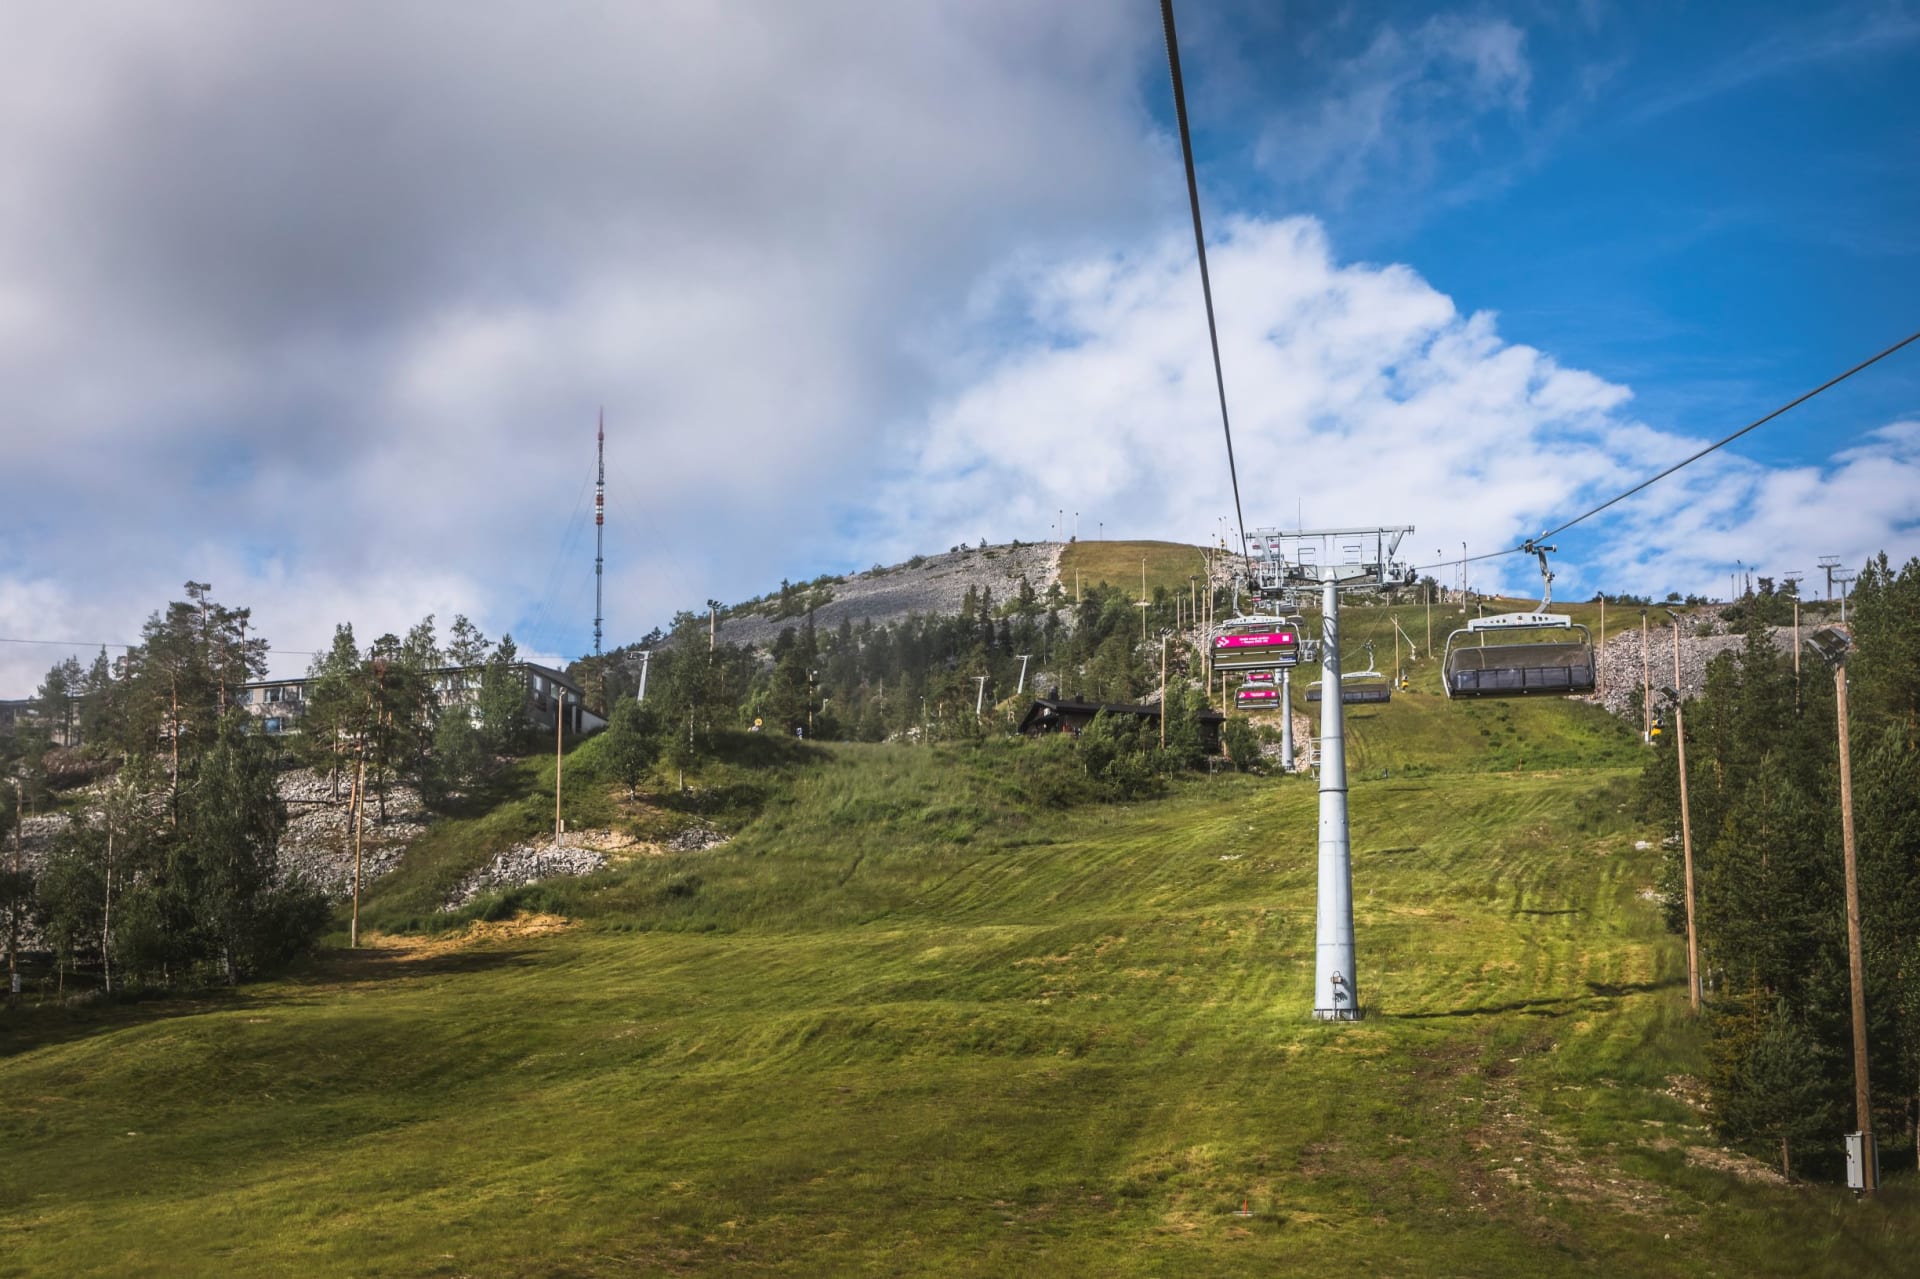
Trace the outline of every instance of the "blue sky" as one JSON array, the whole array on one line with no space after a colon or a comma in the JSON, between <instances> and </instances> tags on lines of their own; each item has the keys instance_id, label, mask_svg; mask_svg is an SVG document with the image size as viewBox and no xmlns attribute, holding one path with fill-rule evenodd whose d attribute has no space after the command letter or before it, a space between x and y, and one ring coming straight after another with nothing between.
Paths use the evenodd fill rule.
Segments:
<instances>
[{"instance_id":1,"label":"blue sky","mask_svg":"<svg viewBox=\"0 0 1920 1279\"><path fill-rule=\"evenodd\" d=\"M579 0L489 11L351 2L274 16L190 0L68 13L12 4L0 64L0 319L0 636L122 639L191 577L254 610L292 669L343 620L368 636L457 611L562 657L590 644L592 428L602 404L609 423L608 640L624 643L682 608L982 537L1042 539L1060 506L1115 535L1205 539L1229 505L1156 5L1139 3L671 4L632 14ZM1911 6L1184 4L1179 15L1249 521L1415 522L1415 553L1508 545L1806 389L1920 324L1920 19ZM1773 573L1835 555L1920 552L1920 352L1908 351L1564 540L1565 590L1712 590L1738 558ZM0 644L0 696L27 691L59 651ZM1475 577L1527 583L1517 558Z\"/></svg>"},{"instance_id":2,"label":"blue sky","mask_svg":"<svg viewBox=\"0 0 1920 1279\"><path fill-rule=\"evenodd\" d=\"M1716 435L1771 408L1920 325L1913 298L1920 279L1920 16L1901 6L1664 5L1496 6L1449 13L1424 6L1373 6L1332 24L1269 18L1269 26L1197 11L1188 61L1196 99L1225 121L1200 128L1200 158L1220 207L1308 212L1322 218L1344 253L1363 260L1407 262L1464 308L1496 311L1505 334L1633 389L1640 416L1672 429ZM1920 405L1920 359L1899 359L1741 443L1741 453L1767 463L1819 462L1846 440ZM1299 148L1271 140L1271 126L1233 127L1279 114L1335 132L1341 116L1329 99L1361 96L1388 74L1405 76L1383 135L1336 166L1298 168ZM1476 95L1461 59L1438 50L1379 58L1388 34L1458 21L1438 42L1458 46L1502 28L1514 31L1522 59Z\"/></svg>"}]
</instances>

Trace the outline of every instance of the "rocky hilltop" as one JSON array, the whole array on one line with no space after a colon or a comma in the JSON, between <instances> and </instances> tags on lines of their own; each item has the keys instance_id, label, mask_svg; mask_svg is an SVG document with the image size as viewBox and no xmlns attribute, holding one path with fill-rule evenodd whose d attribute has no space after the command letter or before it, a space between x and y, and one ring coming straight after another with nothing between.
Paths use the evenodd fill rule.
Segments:
<instances>
[{"instance_id":1,"label":"rocky hilltop","mask_svg":"<svg viewBox=\"0 0 1920 1279\"><path fill-rule=\"evenodd\" d=\"M770 646L783 629L804 623L807 602L812 602L815 627L824 630L838 627L843 619L857 625L866 620L878 625L901 620L910 614L950 614L957 611L969 591L990 591L996 603L1017 595L1022 577L1042 594L1056 578L1065 543L1042 543L965 548L944 554L915 557L904 564L801 585L792 591L783 616L781 597L776 595L738 608L718 621L718 639L748 647Z\"/></svg>"}]
</instances>

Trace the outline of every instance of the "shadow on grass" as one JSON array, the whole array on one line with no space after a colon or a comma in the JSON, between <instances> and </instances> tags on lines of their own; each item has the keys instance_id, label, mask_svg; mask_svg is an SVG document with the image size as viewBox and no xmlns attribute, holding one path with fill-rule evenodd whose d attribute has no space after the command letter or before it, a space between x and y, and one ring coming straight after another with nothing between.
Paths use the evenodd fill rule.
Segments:
<instances>
[{"instance_id":1,"label":"shadow on grass","mask_svg":"<svg viewBox=\"0 0 1920 1279\"><path fill-rule=\"evenodd\" d=\"M1662 989L1683 988L1685 984L1684 978L1677 976L1663 980L1633 983L1607 983L1590 981L1585 984L1594 995L1609 998L1616 998L1638 994L1646 994Z\"/></svg>"},{"instance_id":2,"label":"shadow on grass","mask_svg":"<svg viewBox=\"0 0 1920 1279\"><path fill-rule=\"evenodd\" d=\"M287 985L310 988L345 983L380 982L476 973L532 964L531 947L470 944L417 947L392 946L329 950L283 979Z\"/></svg>"},{"instance_id":3,"label":"shadow on grass","mask_svg":"<svg viewBox=\"0 0 1920 1279\"><path fill-rule=\"evenodd\" d=\"M214 986L175 990L147 989L101 997L80 1005L61 1002L25 1005L0 1015L0 1061L39 1048L54 1046L144 1024L216 1013L229 1013L307 1000L313 993L334 986L452 976L527 966L534 962L529 946L472 945L431 948L386 947L325 951L285 973L234 988Z\"/></svg>"},{"instance_id":4,"label":"shadow on grass","mask_svg":"<svg viewBox=\"0 0 1920 1279\"><path fill-rule=\"evenodd\" d=\"M1562 1017L1594 1002L1594 997L1569 997L1539 998L1445 1010L1387 1013L1382 1015L1401 1020L1419 1020L1492 1016L1510 1013L1522 1013L1533 1016Z\"/></svg>"},{"instance_id":5,"label":"shadow on grass","mask_svg":"<svg viewBox=\"0 0 1920 1279\"><path fill-rule=\"evenodd\" d=\"M1604 1011L1620 998L1685 985L1680 977L1658 981L1618 984L1586 982L1590 994L1535 998L1445 1010L1387 1013L1382 1015L1404 1020L1420 1020L1490 1016L1512 1013L1537 1017L1562 1017L1575 1012Z\"/></svg>"},{"instance_id":6,"label":"shadow on grass","mask_svg":"<svg viewBox=\"0 0 1920 1279\"><path fill-rule=\"evenodd\" d=\"M62 1003L17 1008L0 1017L0 1061L40 1048L56 1046L139 1025L221 1012L244 1011L267 1002L254 997L246 987L233 988L213 987L174 992L150 991L108 997L78 1007Z\"/></svg>"}]
</instances>

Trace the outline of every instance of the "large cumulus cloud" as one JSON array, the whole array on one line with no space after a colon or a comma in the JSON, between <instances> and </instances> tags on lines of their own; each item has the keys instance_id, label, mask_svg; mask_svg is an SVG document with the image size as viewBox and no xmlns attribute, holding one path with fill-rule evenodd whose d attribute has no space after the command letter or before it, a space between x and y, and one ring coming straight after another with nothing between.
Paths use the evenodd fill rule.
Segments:
<instances>
[{"instance_id":1,"label":"large cumulus cloud","mask_svg":"<svg viewBox=\"0 0 1920 1279\"><path fill-rule=\"evenodd\" d=\"M288 647L324 643L327 618L385 629L428 610L470 609L545 648L580 647L591 610L586 553L551 567L592 462L592 423L602 402L611 408L610 634L624 639L680 603L752 589L822 552L841 484L857 489L886 423L923 392L928 373L910 338L992 262L1021 247L1070 245L1140 225L1156 197L1138 175L1159 147L1139 95L1152 17L1097 3L874 6L850 3L237 6L189 1L172 5L10 6L0 63L0 469L10 490L0 537L0 602L0 634L128 630L191 575L257 607L264 630ZM46 655L5 652L0 687L29 681Z\"/></svg>"}]
</instances>

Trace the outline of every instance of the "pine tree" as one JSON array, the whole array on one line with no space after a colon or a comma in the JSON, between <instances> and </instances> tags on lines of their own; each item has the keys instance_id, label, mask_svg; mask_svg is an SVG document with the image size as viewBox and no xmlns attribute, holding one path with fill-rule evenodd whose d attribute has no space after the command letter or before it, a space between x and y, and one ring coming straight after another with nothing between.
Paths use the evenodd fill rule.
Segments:
<instances>
[{"instance_id":1,"label":"pine tree","mask_svg":"<svg viewBox=\"0 0 1920 1279\"><path fill-rule=\"evenodd\" d=\"M490 754L507 755L520 753L530 729L526 706L527 697L524 676L518 668L517 648L510 634L504 636L484 667L478 699L483 744Z\"/></svg>"},{"instance_id":2,"label":"pine tree","mask_svg":"<svg viewBox=\"0 0 1920 1279\"><path fill-rule=\"evenodd\" d=\"M181 820L175 864L202 938L202 952L219 964L229 984L254 967L263 942L272 944L261 925L270 919L269 899L275 884L277 845L287 817L276 786L277 765L269 739L229 732L199 760Z\"/></svg>"},{"instance_id":3,"label":"pine tree","mask_svg":"<svg viewBox=\"0 0 1920 1279\"><path fill-rule=\"evenodd\" d=\"M81 683L79 693L79 731L82 742L102 747L111 737L117 710L117 692L112 667L103 647L89 667Z\"/></svg>"},{"instance_id":4,"label":"pine tree","mask_svg":"<svg viewBox=\"0 0 1920 1279\"><path fill-rule=\"evenodd\" d=\"M1765 1142L1778 1150L1783 1176L1792 1176L1791 1146L1796 1141L1819 1140L1837 1127L1843 1090L1834 1085L1844 1078L1844 1068L1796 1018L1786 1000L1755 991L1718 1003L1709 1010L1711 1037L1709 1077L1716 1123L1722 1133L1733 1140Z\"/></svg>"},{"instance_id":5,"label":"pine tree","mask_svg":"<svg viewBox=\"0 0 1920 1279\"><path fill-rule=\"evenodd\" d=\"M85 673L76 658L68 657L51 668L37 691L40 713L44 720L55 733L60 744L69 747L77 745L76 726L79 694L85 678Z\"/></svg>"},{"instance_id":6,"label":"pine tree","mask_svg":"<svg viewBox=\"0 0 1920 1279\"><path fill-rule=\"evenodd\" d=\"M626 786L630 797L635 796L640 781L647 775L660 752L660 727L655 716L633 699L625 698L614 705L606 734L605 752L617 779Z\"/></svg>"}]
</instances>

